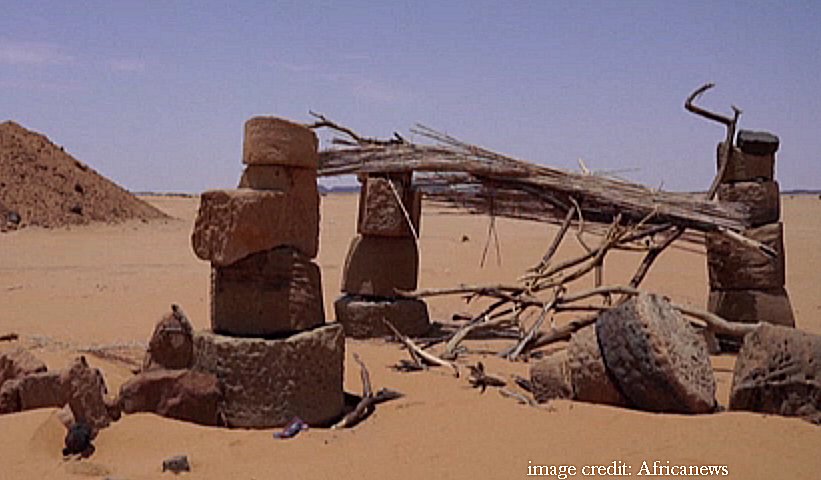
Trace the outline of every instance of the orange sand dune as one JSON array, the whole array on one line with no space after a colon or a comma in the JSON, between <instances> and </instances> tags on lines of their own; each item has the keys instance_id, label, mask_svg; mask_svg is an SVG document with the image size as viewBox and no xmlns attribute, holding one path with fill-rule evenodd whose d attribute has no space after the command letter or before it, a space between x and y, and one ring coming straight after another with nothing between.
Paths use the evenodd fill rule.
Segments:
<instances>
[{"instance_id":1,"label":"orange sand dune","mask_svg":"<svg viewBox=\"0 0 821 480\"><path fill-rule=\"evenodd\" d=\"M725 413L695 417L653 414L564 401L540 408L525 407L490 390L483 395L444 370L402 374L388 368L406 354L396 346L379 341L348 341L346 390L359 392L359 374L350 354L359 353L370 369L375 388L390 387L406 394L404 398L379 406L373 417L353 430L338 431L312 429L291 440L274 440L271 430L250 431L207 428L144 414L126 416L98 436L96 453L86 461L63 461L60 452L65 432L51 409L0 416L0 479L111 477L131 480L160 478L162 459L175 454L188 454L194 470L184 478L220 479L315 478L385 478L408 479L519 478L527 476L528 464L584 466L625 462L637 476L644 461L686 465L725 465L731 479L819 479L821 436L819 429L799 420L749 413ZM29 229L0 236L0 333L21 333L21 342L55 369L63 367L79 350L98 344L119 344L131 348L147 341L154 324L173 302L182 305L197 328L207 328L209 266L194 257L188 242L198 199L157 197L149 202L181 220L176 222L83 227L66 230ZM487 218L458 215L436 215L428 208L423 220L421 287L439 287L512 281L542 255L554 228L538 224L501 220L497 222L501 244L501 265L491 244L486 267L479 266L488 226ZM808 196L783 199L789 289L800 328L821 334L821 274L821 200ZM356 196L340 195L323 198L321 253L326 313L331 319L344 257L355 229ZM647 278L644 288L674 297L677 302L703 307L707 298L706 259L696 251L678 248L665 252ZM640 257L632 253L607 258L606 283L618 283L630 277ZM528 365L475 354L463 362L483 360L491 373L504 377L527 374ZM430 299L432 317L446 322L454 312L477 310L455 297ZM131 376L127 364L89 357L91 363L102 369L112 390ZM727 404L733 356L714 357L721 404ZM471 349L500 348L506 342L469 342ZM570 256L581 248L569 240L560 255ZM573 478L594 478L577 473Z\"/></svg>"}]
</instances>

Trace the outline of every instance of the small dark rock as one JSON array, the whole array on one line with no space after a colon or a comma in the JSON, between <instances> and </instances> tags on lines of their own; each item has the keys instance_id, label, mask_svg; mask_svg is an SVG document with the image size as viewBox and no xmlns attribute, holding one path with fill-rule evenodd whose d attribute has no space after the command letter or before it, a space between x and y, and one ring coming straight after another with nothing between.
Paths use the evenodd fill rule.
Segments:
<instances>
[{"instance_id":1,"label":"small dark rock","mask_svg":"<svg viewBox=\"0 0 821 480\"><path fill-rule=\"evenodd\" d=\"M65 447L62 452L64 456L80 454L84 457L87 457L94 453L95 447L91 444L94 437L94 433L92 429L88 424L81 422L77 422L70 427L65 438Z\"/></svg>"},{"instance_id":2,"label":"small dark rock","mask_svg":"<svg viewBox=\"0 0 821 480\"><path fill-rule=\"evenodd\" d=\"M82 215L83 213L83 209L81 205L73 205L69 210L70 212L78 215Z\"/></svg>"},{"instance_id":3,"label":"small dark rock","mask_svg":"<svg viewBox=\"0 0 821 480\"><path fill-rule=\"evenodd\" d=\"M162 469L163 472L170 471L176 474L183 472L190 472L191 468L188 459L186 455L177 455L164 460L163 462Z\"/></svg>"}]
</instances>

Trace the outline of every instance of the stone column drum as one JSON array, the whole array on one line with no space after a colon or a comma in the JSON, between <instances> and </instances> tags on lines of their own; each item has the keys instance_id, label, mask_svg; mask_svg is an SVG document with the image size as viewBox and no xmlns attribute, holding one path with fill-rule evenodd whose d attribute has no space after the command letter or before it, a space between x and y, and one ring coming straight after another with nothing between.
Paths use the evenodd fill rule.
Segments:
<instances>
[{"instance_id":1,"label":"stone column drum","mask_svg":"<svg viewBox=\"0 0 821 480\"><path fill-rule=\"evenodd\" d=\"M222 410L228 426L258 428L282 426L296 416L310 424L327 424L343 413L343 389L344 335L340 325L325 325L320 269L313 261L318 252L320 198L317 186L318 142L313 131L302 125L274 117L254 117L246 122L243 149L244 170L237 189L207 191L203 193L192 237L193 249L198 257L211 263L211 332L197 332L194 338L194 369L215 374L225 392Z\"/></svg>"},{"instance_id":2,"label":"stone column drum","mask_svg":"<svg viewBox=\"0 0 821 480\"><path fill-rule=\"evenodd\" d=\"M427 305L422 300L398 298L395 290L414 290L417 286L419 266L419 257L417 245L420 224L421 206L421 193L412 186L412 173L392 173L388 174L371 174L362 177L357 224L357 236L353 239L345 262L341 289L344 295L337 300L334 306L337 322L343 326L347 336L361 338L386 336L392 334L382 319L387 320L405 335L414 336L424 334L430 327Z\"/></svg>"},{"instance_id":3,"label":"stone column drum","mask_svg":"<svg viewBox=\"0 0 821 480\"><path fill-rule=\"evenodd\" d=\"M783 236L783 225L780 221L780 195L778 183L774 179L775 154L779 146L779 138L770 133L741 130L737 136L736 145L717 193L720 201L738 202L748 206L750 226L743 234L768 246L777 254L773 257L767 257L755 249L735 242L718 233L706 234L707 257L710 286L708 310L728 320L746 323L764 322L791 327L796 326L791 305L785 286L786 275ZM723 350L737 350L740 345L739 340L719 335L719 342Z\"/></svg>"}]
</instances>

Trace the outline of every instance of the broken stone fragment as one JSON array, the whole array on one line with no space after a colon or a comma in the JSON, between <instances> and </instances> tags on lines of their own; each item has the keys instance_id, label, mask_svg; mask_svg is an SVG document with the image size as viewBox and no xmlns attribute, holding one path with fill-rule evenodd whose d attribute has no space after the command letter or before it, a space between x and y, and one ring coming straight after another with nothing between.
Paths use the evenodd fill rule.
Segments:
<instances>
[{"instance_id":1,"label":"broken stone fragment","mask_svg":"<svg viewBox=\"0 0 821 480\"><path fill-rule=\"evenodd\" d=\"M247 188L261 190L277 190L285 192L290 195L307 195L318 189L317 182L317 173L315 169L302 168L273 165L248 165L244 170L239 183L239 188Z\"/></svg>"},{"instance_id":2,"label":"broken stone fragment","mask_svg":"<svg viewBox=\"0 0 821 480\"><path fill-rule=\"evenodd\" d=\"M243 163L247 165L273 165L290 166L314 169L318 169L318 139L312 130L304 126L281 118L258 116L250 119L244 124Z\"/></svg>"},{"instance_id":3,"label":"broken stone fragment","mask_svg":"<svg viewBox=\"0 0 821 480\"><path fill-rule=\"evenodd\" d=\"M416 241L414 238L380 237L358 235L352 240L344 266L342 291L349 294L383 297L396 297L396 290L413 291L417 286L419 259Z\"/></svg>"},{"instance_id":4,"label":"broken stone fragment","mask_svg":"<svg viewBox=\"0 0 821 480\"><path fill-rule=\"evenodd\" d=\"M319 196L315 186L313 191L302 195L291 194L277 190L254 190L248 189L207 191L202 194L200 206L192 237L193 248L197 256L218 266L227 266L251 254L282 246L294 247L310 258L314 258L318 250L319 226Z\"/></svg>"},{"instance_id":5,"label":"broken stone fragment","mask_svg":"<svg viewBox=\"0 0 821 480\"><path fill-rule=\"evenodd\" d=\"M344 347L344 333L341 325L328 325L279 339L268 339L248 337L230 337L207 332L195 332L195 369L215 375L223 388L224 398L222 408L228 427L260 428L282 427L296 416L313 426L328 424L340 416L344 406L343 379Z\"/></svg>"},{"instance_id":6,"label":"broken stone fragment","mask_svg":"<svg viewBox=\"0 0 821 480\"><path fill-rule=\"evenodd\" d=\"M325 323L320 269L315 263L295 249L286 246L250 255L231 265L212 268L211 313L212 328L216 333L245 336L273 336L309 329Z\"/></svg>"},{"instance_id":7,"label":"broken stone fragment","mask_svg":"<svg viewBox=\"0 0 821 480\"><path fill-rule=\"evenodd\" d=\"M580 330L573 334L567 348L568 364L574 399L585 402L621 406L628 406L628 402L619 391L606 369L599 344L595 326L591 325Z\"/></svg>"},{"instance_id":8,"label":"broken stone fragment","mask_svg":"<svg viewBox=\"0 0 821 480\"><path fill-rule=\"evenodd\" d=\"M346 295L336 300L334 307L337 322L343 326L346 336L354 338L371 338L387 336L393 334L384 323L383 319L388 320L402 334L412 337L425 334L431 327L427 305L424 301L417 299L370 299L366 297Z\"/></svg>"},{"instance_id":9,"label":"broken stone fragment","mask_svg":"<svg viewBox=\"0 0 821 480\"><path fill-rule=\"evenodd\" d=\"M193 329L189 321L181 311L177 310L167 313L156 325L150 341L142 369L164 368L171 369L189 368L193 361Z\"/></svg>"},{"instance_id":10,"label":"broken stone fragment","mask_svg":"<svg viewBox=\"0 0 821 480\"><path fill-rule=\"evenodd\" d=\"M816 424L821 424L821 336L807 333L795 329L772 325L763 325L746 336L736 361L730 397L730 409L751 411L801 417Z\"/></svg>"},{"instance_id":11,"label":"broken stone fragment","mask_svg":"<svg viewBox=\"0 0 821 480\"><path fill-rule=\"evenodd\" d=\"M220 407L222 399L222 392L216 377L212 374L188 370L173 370L158 369L137 374L121 386L118 402L124 413L151 412L162 416L204 425L217 426L220 422Z\"/></svg>"},{"instance_id":12,"label":"broken stone fragment","mask_svg":"<svg viewBox=\"0 0 821 480\"><path fill-rule=\"evenodd\" d=\"M596 322L596 332L606 368L617 387L633 407L644 410L677 413L711 413L716 408L715 393L716 385L705 341L664 297L652 294L640 294L622 304L601 313Z\"/></svg>"},{"instance_id":13,"label":"broken stone fragment","mask_svg":"<svg viewBox=\"0 0 821 480\"><path fill-rule=\"evenodd\" d=\"M45 372L47 368L46 364L37 358L27 350L16 347L0 353L0 385L8 380L22 377L29 374L41 372Z\"/></svg>"},{"instance_id":14,"label":"broken stone fragment","mask_svg":"<svg viewBox=\"0 0 821 480\"><path fill-rule=\"evenodd\" d=\"M76 421L87 424L96 431L108 426L111 421L105 399L107 389L102 374L98 369L90 367L84 357L80 356L66 369L61 372L60 382L65 387L66 401L70 407Z\"/></svg>"},{"instance_id":15,"label":"broken stone fragment","mask_svg":"<svg viewBox=\"0 0 821 480\"><path fill-rule=\"evenodd\" d=\"M530 370L530 382L534 399L539 403L545 403L554 399L573 399L573 387L571 383L568 362L568 351L564 349L547 356L534 363Z\"/></svg>"}]
</instances>

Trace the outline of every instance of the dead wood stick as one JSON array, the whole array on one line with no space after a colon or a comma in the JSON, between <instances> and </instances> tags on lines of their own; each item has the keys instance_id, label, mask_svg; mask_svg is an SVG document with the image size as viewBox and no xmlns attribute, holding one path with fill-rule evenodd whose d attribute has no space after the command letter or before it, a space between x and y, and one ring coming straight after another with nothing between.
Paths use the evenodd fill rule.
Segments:
<instances>
[{"instance_id":1,"label":"dead wood stick","mask_svg":"<svg viewBox=\"0 0 821 480\"><path fill-rule=\"evenodd\" d=\"M671 234L658 245L652 245L642 261L634 275L629 283L630 287L637 288L648 273L651 266L662 252L684 233L685 229L682 227L676 227L673 233Z\"/></svg>"},{"instance_id":2,"label":"dead wood stick","mask_svg":"<svg viewBox=\"0 0 821 480\"><path fill-rule=\"evenodd\" d=\"M488 375L485 371L483 363L479 361L476 366L468 366L470 373L469 383L475 388L480 388L482 394L489 386L494 387L502 387L506 386L507 382L495 376Z\"/></svg>"},{"instance_id":3,"label":"dead wood stick","mask_svg":"<svg viewBox=\"0 0 821 480\"><path fill-rule=\"evenodd\" d=\"M491 329L501 327L506 324L511 323L511 319L507 317L500 317L495 319L482 322L468 324L462 327L454 333L454 334L447 342L445 348L445 352L441 355L445 358L454 358L456 354L456 350L461 343L463 341L472 333L481 330Z\"/></svg>"},{"instance_id":4,"label":"dead wood stick","mask_svg":"<svg viewBox=\"0 0 821 480\"><path fill-rule=\"evenodd\" d=\"M738 337L742 337L756 330L762 323L747 324L743 323L730 322L712 313L703 310L676 304L671 305L683 314L703 321L707 329L714 333Z\"/></svg>"},{"instance_id":5,"label":"dead wood stick","mask_svg":"<svg viewBox=\"0 0 821 480\"><path fill-rule=\"evenodd\" d=\"M460 375L458 365L440 358L422 349L414 342L411 339L404 335L390 322L383 317L382 321L393 333L396 338L407 347L409 351L426 362L431 365L447 367L452 369L457 379Z\"/></svg>"},{"instance_id":6,"label":"dead wood stick","mask_svg":"<svg viewBox=\"0 0 821 480\"><path fill-rule=\"evenodd\" d=\"M8 333L10 334L5 334L1 336L0 337L0 341L13 341L19 339L19 335L15 333Z\"/></svg>"},{"instance_id":7,"label":"dead wood stick","mask_svg":"<svg viewBox=\"0 0 821 480\"><path fill-rule=\"evenodd\" d=\"M510 360L517 360L519 357L530 342L532 342L543 324L549 312L555 305L557 303L558 293L557 293L551 302L544 307L540 315L528 331L514 347L500 353L500 355Z\"/></svg>"},{"instance_id":8,"label":"dead wood stick","mask_svg":"<svg viewBox=\"0 0 821 480\"><path fill-rule=\"evenodd\" d=\"M575 215L576 207L574 206L568 210L559 230L554 237L553 240L548 249L537 266L532 268L531 271L540 272L547 266L552 258L555 254L571 224L572 220Z\"/></svg>"},{"instance_id":9,"label":"dead wood stick","mask_svg":"<svg viewBox=\"0 0 821 480\"><path fill-rule=\"evenodd\" d=\"M730 239L740 244L754 249L761 254L769 258L777 258L779 253L769 246L729 229L723 228L719 228L718 231Z\"/></svg>"},{"instance_id":10,"label":"dead wood stick","mask_svg":"<svg viewBox=\"0 0 821 480\"><path fill-rule=\"evenodd\" d=\"M507 398L511 398L515 400L520 404L527 405L533 407L537 407L535 400L520 393L504 388L500 388L499 391L500 395Z\"/></svg>"},{"instance_id":11,"label":"dead wood stick","mask_svg":"<svg viewBox=\"0 0 821 480\"><path fill-rule=\"evenodd\" d=\"M353 357L360 367L360 373L363 393L361 399L353 410L347 414L338 422L332 426L332 429L350 428L356 425L369 416L374 410L376 404L389 400L402 397L401 393L387 389L382 389L374 395L369 373L365 364L355 352Z\"/></svg>"},{"instance_id":12,"label":"dead wood stick","mask_svg":"<svg viewBox=\"0 0 821 480\"><path fill-rule=\"evenodd\" d=\"M338 124L328 119L324 115L310 111L308 113L319 121L306 126L311 129L328 128L343 133L352 139L354 143L342 141L337 143L345 145L355 145L366 146L370 145L379 146L384 146L406 144L405 140L398 133L394 132L394 138L387 140L382 140L374 138L363 137L357 134L351 129Z\"/></svg>"}]
</instances>

